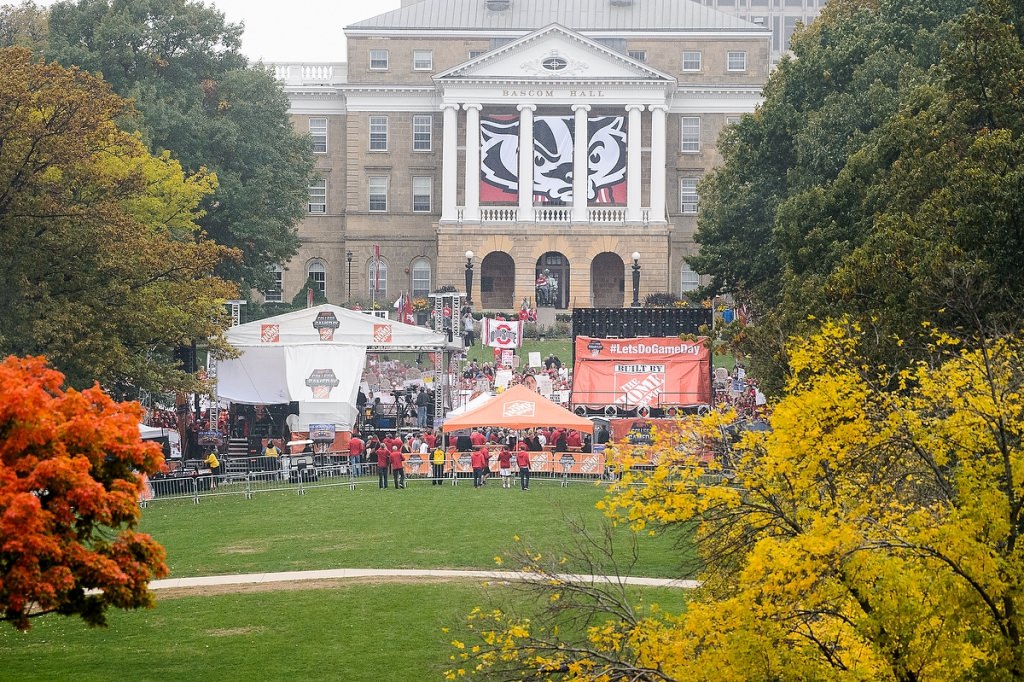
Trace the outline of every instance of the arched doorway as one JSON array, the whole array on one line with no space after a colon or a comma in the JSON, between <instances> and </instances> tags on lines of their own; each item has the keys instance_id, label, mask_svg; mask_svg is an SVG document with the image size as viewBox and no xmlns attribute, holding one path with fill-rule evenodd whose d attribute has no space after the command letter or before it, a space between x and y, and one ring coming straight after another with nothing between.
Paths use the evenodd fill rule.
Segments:
<instances>
[{"instance_id":1,"label":"arched doorway","mask_svg":"<svg viewBox=\"0 0 1024 682\"><path fill-rule=\"evenodd\" d=\"M598 308L614 308L623 307L624 303L625 281L625 267L622 258L617 254L610 252L604 252L597 255L591 263L592 305Z\"/></svg>"},{"instance_id":2,"label":"arched doorway","mask_svg":"<svg viewBox=\"0 0 1024 682\"><path fill-rule=\"evenodd\" d=\"M507 252L490 252L482 261L480 275L480 300L482 309L496 309L506 311L512 311L517 307L514 302L515 272L515 265L514 260Z\"/></svg>"},{"instance_id":3,"label":"arched doorway","mask_svg":"<svg viewBox=\"0 0 1024 682\"><path fill-rule=\"evenodd\" d=\"M570 265L568 259L562 254L558 252L547 252L540 257L536 264L536 277L539 286L543 282L549 282L549 286L545 288L538 286L535 294L538 306L547 305L561 309L568 308L570 299ZM543 300L547 292L553 292L553 300Z\"/></svg>"}]
</instances>

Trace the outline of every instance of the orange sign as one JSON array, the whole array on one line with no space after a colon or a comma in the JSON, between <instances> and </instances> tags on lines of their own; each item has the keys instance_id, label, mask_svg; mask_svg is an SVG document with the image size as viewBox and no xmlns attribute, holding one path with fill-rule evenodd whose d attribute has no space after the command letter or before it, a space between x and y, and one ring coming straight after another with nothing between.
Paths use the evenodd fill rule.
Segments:
<instances>
[{"instance_id":1,"label":"orange sign","mask_svg":"<svg viewBox=\"0 0 1024 682\"><path fill-rule=\"evenodd\" d=\"M374 324L373 331L373 339L375 343L390 343L392 340L392 325L388 324Z\"/></svg>"},{"instance_id":2,"label":"orange sign","mask_svg":"<svg viewBox=\"0 0 1024 682\"><path fill-rule=\"evenodd\" d=\"M596 407L613 405L623 410L666 405L710 404L711 400L710 353L703 340L685 341L675 337L659 337L616 339L603 339L579 336L576 340L575 352L576 358L570 404Z\"/></svg>"}]
</instances>

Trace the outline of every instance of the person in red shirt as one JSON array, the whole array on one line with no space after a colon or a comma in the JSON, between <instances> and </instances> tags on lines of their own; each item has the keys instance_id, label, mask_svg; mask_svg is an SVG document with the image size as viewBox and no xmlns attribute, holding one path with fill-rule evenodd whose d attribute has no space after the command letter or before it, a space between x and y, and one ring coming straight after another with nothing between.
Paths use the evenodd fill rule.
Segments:
<instances>
[{"instance_id":1,"label":"person in red shirt","mask_svg":"<svg viewBox=\"0 0 1024 682\"><path fill-rule=\"evenodd\" d=\"M379 486L380 489L387 489L388 485L388 474L389 452L382 442L375 452L376 456Z\"/></svg>"},{"instance_id":2,"label":"person in red shirt","mask_svg":"<svg viewBox=\"0 0 1024 682\"><path fill-rule=\"evenodd\" d=\"M362 467L361 466L363 454L365 451L365 445L363 441L357 433L353 433L349 441L349 463L353 471L353 475L357 476L361 474Z\"/></svg>"},{"instance_id":3,"label":"person in red shirt","mask_svg":"<svg viewBox=\"0 0 1024 682\"><path fill-rule=\"evenodd\" d=\"M499 472L501 477L503 488L511 488L511 482L510 478L511 472L511 454L507 447L502 447L498 455Z\"/></svg>"},{"instance_id":4,"label":"person in red shirt","mask_svg":"<svg viewBox=\"0 0 1024 682\"><path fill-rule=\"evenodd\" d=\"M483 472L486 465L486 447L474 449L471 456L471 461L473 472L474 487L477 488L483 486Z\"/></svg>"},{"instance_id":5,"label":"person in red shirt","mask_svg":"<svg viewBox=\"0 0 1024 682\"><path fill-rule=\"evenodd\" d=\"M481 480L482 485L486 485L490 472L490 448L486 444L481 450L484 458L483 463L482 482Z\"/></svg>"},{"instance_id":6,"label":"person in red shirt","mask_svg":"<svg viewBox=\"0 0 1024 682\"><path fill-rule=\"evenodd\" d=\"M433 450L437 444L437 438L435 434L431 431L426 431L423 436L423 440L427 443L429 448Z\"/></svg>"},{"instance_id":7,"label":"person in red shirt","mask_svg":"<svg viewBox=\"0 0 1024 682\"><path fill-rule=\"evenodd\" d=\"M471 442L473 446L481 446L486 444L487 440L483 433L477 429L474 429L470 437Z\"/></svg>"},{"instance_id":8,"label":"person in red shirt","mask_svg":"<svg viewBox=\"0 0 1024 682\"><path fill-rule=\"evenodd\" d=\"M524 449L517 450L516 457L517 465L519 469L519 473L521 485L521 489L525 491L529 489L530 471L530 458L529 451Z\"/></svg>"},{"instance_id":9,"label":"person in red shirt","mask_svg":"<svg viewBox=\"0 0 1024 682\"><path fill-rule=\"evenodd\" d=\"M390 463L394 479L394 484L396 489L405 489L404 457L402 451L398 446L393 446L390 455Z\"/></svg>"},{"instance_id":10,"label":"person in red shirt","mask_svg":"<svg viewBox=\"0 0 1024 682\"><path fill-rule=\"evenodd\" d=\"M575 430L570 430L566 437L566 443L569 448L578 448L582 446L582 442L581 437L579 432Z\"/></svg>"}]
</instances>

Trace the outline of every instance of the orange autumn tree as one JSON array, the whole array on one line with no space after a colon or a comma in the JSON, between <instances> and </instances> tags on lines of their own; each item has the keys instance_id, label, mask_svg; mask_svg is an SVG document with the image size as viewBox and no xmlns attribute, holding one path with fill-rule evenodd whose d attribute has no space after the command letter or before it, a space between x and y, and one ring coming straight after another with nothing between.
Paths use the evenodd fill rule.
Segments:
<instances>
[{"instance_id":1,"label":"orange autumn tree","mask_svg":"<svg viewBox=\"0 0 1024 682\"><path fill-rule=\"evenodd\" d=\"M143 484L140 474L152 474L162 467L162 455L158 445L141 441L138 426L143 411L137 403L116 403L97 386L81 391L62 389L64 375L47 367L44 358L7 358L0 366L0 617L19 629L29 629L31 617L52 613L81 616L89 625L104 625L107 607L132 608L153 606L148 581L168 574L163 548L147 535L135 531L140 515L138 500Z\"/></svg>"}]
</instances>

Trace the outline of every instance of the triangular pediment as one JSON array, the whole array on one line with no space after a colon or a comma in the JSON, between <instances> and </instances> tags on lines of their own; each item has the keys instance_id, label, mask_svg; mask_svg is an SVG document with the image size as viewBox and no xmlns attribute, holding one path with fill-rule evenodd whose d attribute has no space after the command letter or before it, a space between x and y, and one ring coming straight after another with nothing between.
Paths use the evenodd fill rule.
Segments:
<instances>
[{"instance_id":1,"label":"triangular pediment","mask_svg":"<svg viewBox=\"0 0 1024 682\"><path fill-rule=\"evenodd\" d=\"M553 24L439 74L433 78L438 83L462 83L481 80L492 81L536 81L581 81L600 80L604 81L675 82L674 78L566 28Z\"/></svg>"}]
</instances>

